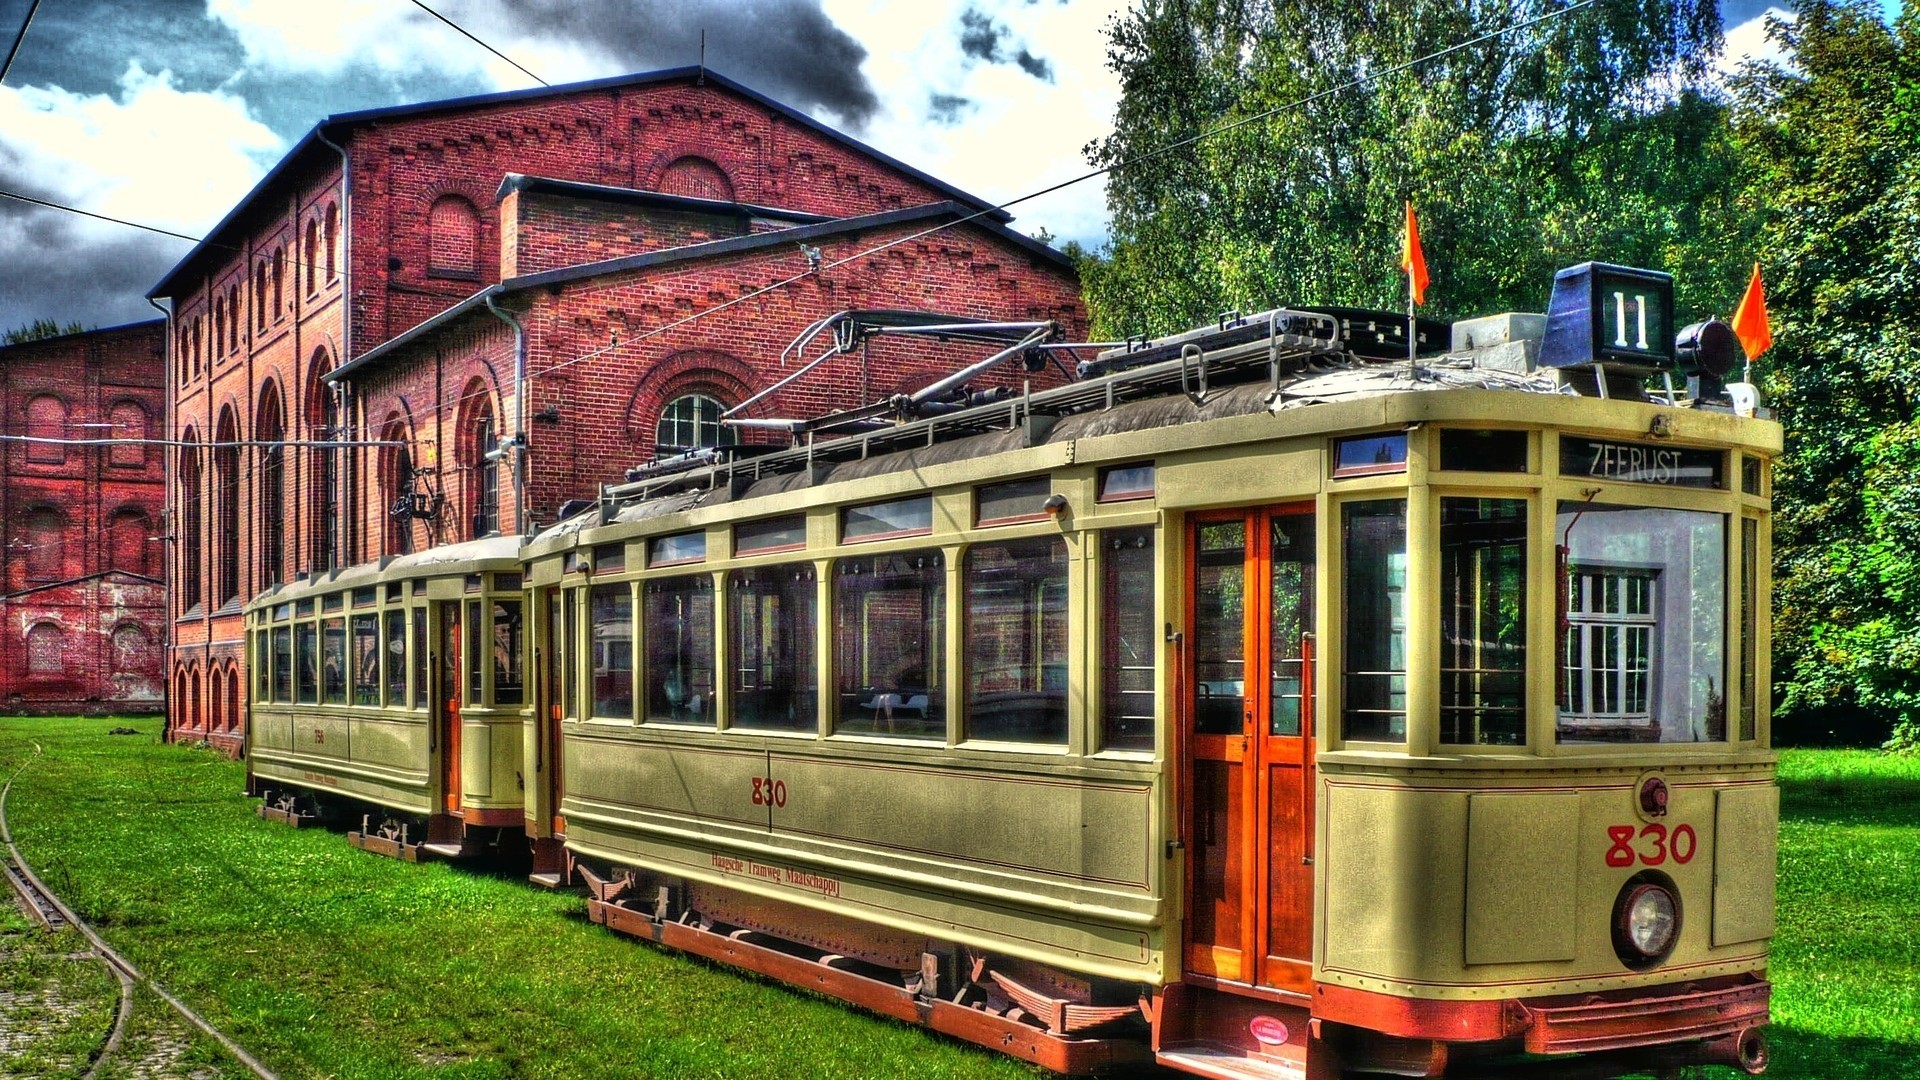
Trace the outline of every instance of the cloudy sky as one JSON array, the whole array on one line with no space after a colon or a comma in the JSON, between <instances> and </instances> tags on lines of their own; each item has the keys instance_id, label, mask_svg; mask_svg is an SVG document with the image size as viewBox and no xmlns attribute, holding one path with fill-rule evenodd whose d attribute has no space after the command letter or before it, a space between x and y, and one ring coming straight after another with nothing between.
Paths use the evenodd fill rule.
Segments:
<instances>
[{"instance_id":1,"label":"cloudy sky","mask_svg":"<svg viewBox=\"0 0 1920 1080\"><path fill-rule=\"evenodd\" d=\"M333 113L534 85L524 74L461 36L408 0L43 0L0 91L0 189L197 237L210 227L318 120ZM1105 67L1105 28L1126 0L425 0L551 84L691 64L705 27L708 65L979 196L1003 202L1086 172L1080 148L1109 129L1118 83ZM181 240L0 198L0 330L41 318L106 326L156 315L141 297L191 245ZM1098 245L1106 228L1102 187L1093 181L1014 207L1016 227ZM1731 53L1761 48L1758 24L1769 0L1732 0L1724 5ZM11 44L32 0L0 0L0 50Z\"/></svg>"}]
</instances>

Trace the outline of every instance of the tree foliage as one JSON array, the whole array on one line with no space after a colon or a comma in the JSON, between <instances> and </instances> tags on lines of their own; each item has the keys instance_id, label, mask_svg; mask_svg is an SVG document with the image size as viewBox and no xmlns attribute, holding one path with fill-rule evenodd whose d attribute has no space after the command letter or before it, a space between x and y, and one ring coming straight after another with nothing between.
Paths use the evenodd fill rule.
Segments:
<instances>
[{"instance_id":1,"label":"tree foliage","mask_svg":"<svg viewBox=\"0 0 1920 1080\"><path fill-rule=\"evenodd\" d=\"M1920 734L1920 414L1920 74L1920 12L1912 7L1889 28L1872 0L1802 0L1796 22L1773 29L1794 65L1754 71L1742 84L1740 129L1756 164L1752 189L1771 206L1764 247L1775 336L1766 386L1786 428L1786 452L1775 477L1775 673L1781 723L1788 734L1829 730L1864 710L1910 745Z\"/></svg>"},{"instance_id":2,"label":"tree foliage","mask_svg":"<svg viewBox=\"0 0 1920 1080\"><path fill-rule=\"evenodd\" d=\"M13 345L85 332L85 328L80 322L71 322L63 328L56 321L45 319L38 319L30 323L6 331L0 338L0 344Z\"/></svg>"},{"instance_id":3,"label":"tree foliage","mask_svg":"<svg viewBox=\"0 0 1920 1080\"><path fill-rule=\"evenodd\" d=\"M1693 90L1719 42L1714 0L1626 0L1590 6L1352 87L1357 79L1570 6L1565 0L1455 1L1412 5L1392 0L1149 0L1113 25L1108 57L1124 88L1114 134L1087 148L1095 163L1119 166L1108 183L1113 229L1111 247L1084 270L1099 333L1160 332L1192 325L1223 309L1339 302L1397 310L1407 299L1397 264L1403 202L1415 202L1431 276L1431 315L1543 309L1553 269L1591 258L1671 269L1681 281L1681 311L1726 311L1736 283L1753 213L1742 201L1724 107ZM1241 121L1241 126L1198 140L1202 132Z\"/></svg>"}]
</instances>

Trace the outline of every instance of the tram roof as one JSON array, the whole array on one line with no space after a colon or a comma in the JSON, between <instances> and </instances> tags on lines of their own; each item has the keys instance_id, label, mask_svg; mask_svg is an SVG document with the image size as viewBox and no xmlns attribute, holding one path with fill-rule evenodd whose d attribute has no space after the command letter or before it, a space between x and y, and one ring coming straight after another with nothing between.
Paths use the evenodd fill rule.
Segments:
<instances>
[{"instance_id":1,"label":"tram roof","mask_svg":"<svg viewBox=\"0 0 1920 1080\"><path fill-rule=\"evenodd\" d=\"M271 587L255 597L248 607L253 608L394 580L421 577L442 577L458 574L518 570L520 536L494 535L478 539L445 545L321 573Z\"/></svg>"}]
</instances>

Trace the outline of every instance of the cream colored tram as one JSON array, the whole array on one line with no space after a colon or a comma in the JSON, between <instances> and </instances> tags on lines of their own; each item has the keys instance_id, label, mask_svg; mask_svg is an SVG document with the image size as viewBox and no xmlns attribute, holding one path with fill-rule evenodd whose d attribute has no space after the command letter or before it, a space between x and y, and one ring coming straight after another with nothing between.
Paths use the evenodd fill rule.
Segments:
<instances>
[{"instance_id":1,"label":"cream colored tram","mask_svg":"<svg viewBox=\"0 0 1920 1080\"><path fill-rule=\"evenodd\" d=\"M1069 1072L1145 1057L1208 1076L1447 1075L1574 1053L1600 1071L1714 1062L1763 1069L1777 800L1767 717L1769 470L1781 429L1723 403L1647 395L1615 363L1545 370L1559 308L1540 343L1538 317L1482 321L1414 364L1354 356L1359 320L1276 312L1259 340L1222 346L1212 331L1159 345L1165 358L996 406L635 481L529 543L525 571L543 664L528 813L534 835L565 848L593 889L592 917L618 929L762 971Z\"/></svg>"},{"instance_id":2,"label":"cream colored tram","mask_svg":"<svg viewBox=\"0 0 1920 1080\"><path fill-rule=\"evenodd\" d=\"M295 823L321 816L342 816L358 828L348 835L357 846L410 859L464 854L497 842L503 831L519 838L524 816L520 781L522 741L531 707L523 677L524 613L517 537L490 537L316 575L267 590L246 609L253 688L248 715L248 781L266 816Z\"/></svg>"}]
</instances>

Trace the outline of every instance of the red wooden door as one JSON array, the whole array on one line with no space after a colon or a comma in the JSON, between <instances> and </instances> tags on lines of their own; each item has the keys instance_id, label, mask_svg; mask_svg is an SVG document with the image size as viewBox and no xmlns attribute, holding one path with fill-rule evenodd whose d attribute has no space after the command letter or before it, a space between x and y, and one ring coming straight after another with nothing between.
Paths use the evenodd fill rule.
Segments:
<instances>
[{"instance_id":1,"label":"red wooden door","mask_svg":"<svg viewBox=\"0 0 1920 1080\"><path fill-rule=\"evenodd\" d=\"M1313 624L1314 517L1310 504L1198 516L1188 530L1189 666L1184 675L1188 757L1187 839L1190 861L1186 958L1188 971L1225 981L1305 991L1310 989L1313 807L1311 632Z\"/></svg>"}]
</instances>

